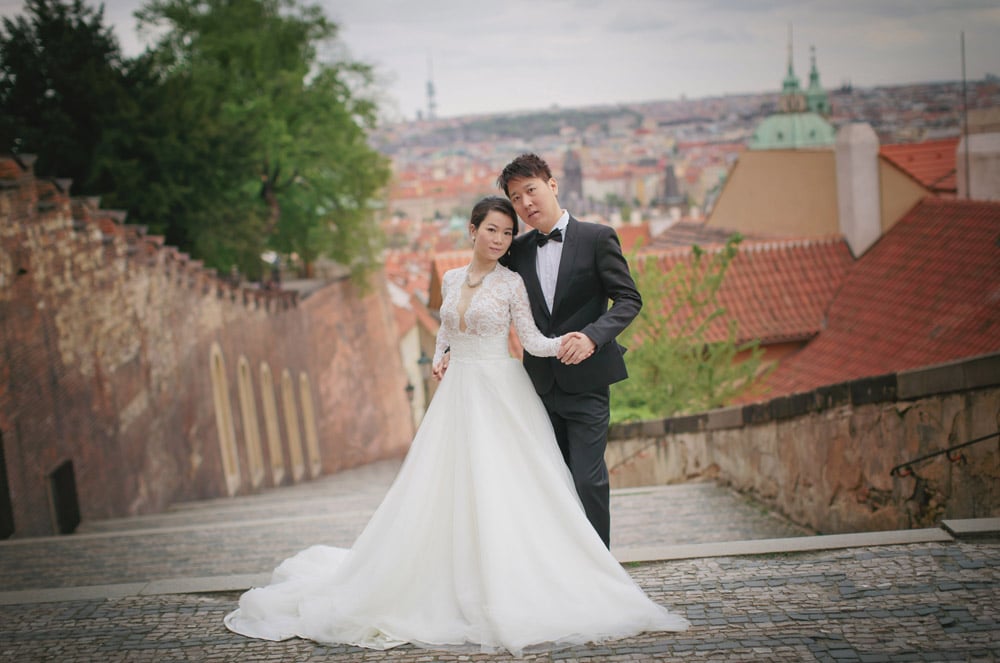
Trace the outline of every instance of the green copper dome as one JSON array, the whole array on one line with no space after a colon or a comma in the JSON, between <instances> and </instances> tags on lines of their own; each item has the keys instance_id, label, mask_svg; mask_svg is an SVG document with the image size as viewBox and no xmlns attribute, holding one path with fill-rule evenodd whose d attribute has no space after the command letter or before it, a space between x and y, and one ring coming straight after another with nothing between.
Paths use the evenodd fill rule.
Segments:
<instances>
[{"instance_id":1,"label":"green copper dome","mask_svg":"<svg viewBox=\"0 0 1000 663\"><path fill-rule=\"evenodd\" d=\"M782 113L770 116L759 124L749 141L749 148L754 150L773 149L790 149L833 146L835 139L835 130L831 124L814 112L804 112L800 113Z\"/></svg>"}]
</instances>

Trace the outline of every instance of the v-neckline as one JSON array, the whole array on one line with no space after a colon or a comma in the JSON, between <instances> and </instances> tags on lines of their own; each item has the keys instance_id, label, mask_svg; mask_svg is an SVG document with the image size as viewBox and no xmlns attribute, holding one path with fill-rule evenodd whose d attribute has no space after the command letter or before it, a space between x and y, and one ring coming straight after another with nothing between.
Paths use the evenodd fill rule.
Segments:
<instances>
[{"instance_id":1,"label":"v-neckline","mask_svg":"<svg viewBox=\"0 0 1000 663\"><path fill-rule=\"evenodd\" d=\"M471 263L465 267L463 278L460 286L459 297L457 308L458 316L458 329L460 333L468 333L468 326L466 322L466 315L482 287L487 279L497 271L498 263L488 272L484 275L476 287L469 287L467 282L470 268L471 270ZM464 310L461 308L464 298L465 289L471 291Z\"/></svg>"}]
</instances>

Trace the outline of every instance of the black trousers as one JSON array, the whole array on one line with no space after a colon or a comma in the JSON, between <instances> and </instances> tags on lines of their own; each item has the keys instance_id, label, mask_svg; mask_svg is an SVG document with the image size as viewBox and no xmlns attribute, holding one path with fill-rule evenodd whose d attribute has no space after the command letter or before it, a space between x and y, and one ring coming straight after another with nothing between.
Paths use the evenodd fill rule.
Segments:
<instances>
[{"instance_id":1,"label":"black trousers","mask_svg":"<svg viewBox=\"0 0 1000 663\"><path fill-rule=\"evenodd\" d=\"M609 477L605 459L610 413L609 391L607 387L597 391L578 394L568 394L554 384L552 389L541 397L552 423L557 441L565 461L570 470L579 496L583 504L587 517L607 547L610 548Z\"/></svg>"}]
</instances>

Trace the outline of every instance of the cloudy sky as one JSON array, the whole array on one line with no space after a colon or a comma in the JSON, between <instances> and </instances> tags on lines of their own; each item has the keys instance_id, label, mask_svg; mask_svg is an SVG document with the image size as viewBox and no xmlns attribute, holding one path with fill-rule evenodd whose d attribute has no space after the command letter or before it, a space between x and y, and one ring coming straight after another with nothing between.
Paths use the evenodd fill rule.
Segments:
<instances>
[{"instance_id":1,"label":"cloudy sky","mask_svg":"<svg viewBox=\"0 0 1000 663\"><path fill-rule=\"evenodd\" d=\"M432 70L439 117L512 110L524 110L776 90L785 72L789 24L794 32L793 62L800 78L807 79L810 46L815 46L823 84L830 89L848 80L857 86L961 79L960 33L965 32L967 76L972 80L1000 71L1000 2L994 0L535 0L316 0L341 27L340 40L351 56L377 66L387 110L393 117L410 119L426 107L426 82ZM132 15L144 0L105 0L105 13L128 55L139 52L145 45ZM0 15L19 13L24 0L0 0Z\"/></svg>"}]
</instances>

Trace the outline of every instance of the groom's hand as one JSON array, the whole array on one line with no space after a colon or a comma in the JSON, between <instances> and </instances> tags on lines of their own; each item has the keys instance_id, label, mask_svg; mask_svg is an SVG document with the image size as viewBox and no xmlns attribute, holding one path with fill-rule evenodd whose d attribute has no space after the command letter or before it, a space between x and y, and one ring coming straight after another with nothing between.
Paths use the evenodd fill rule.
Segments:
<instances>
[{"instance_id":1,"label":"groom's hand","mask_svg":"<svg viewBox=\"0 0 1000 663\"><path fill-rule=\"evenodd\" d=\"M581 332L571 332L563 336L560 348L557 357L561 362L567 365L576 365L593 355L597 345L591 339Z\"/></svg>"}]
</instances>

